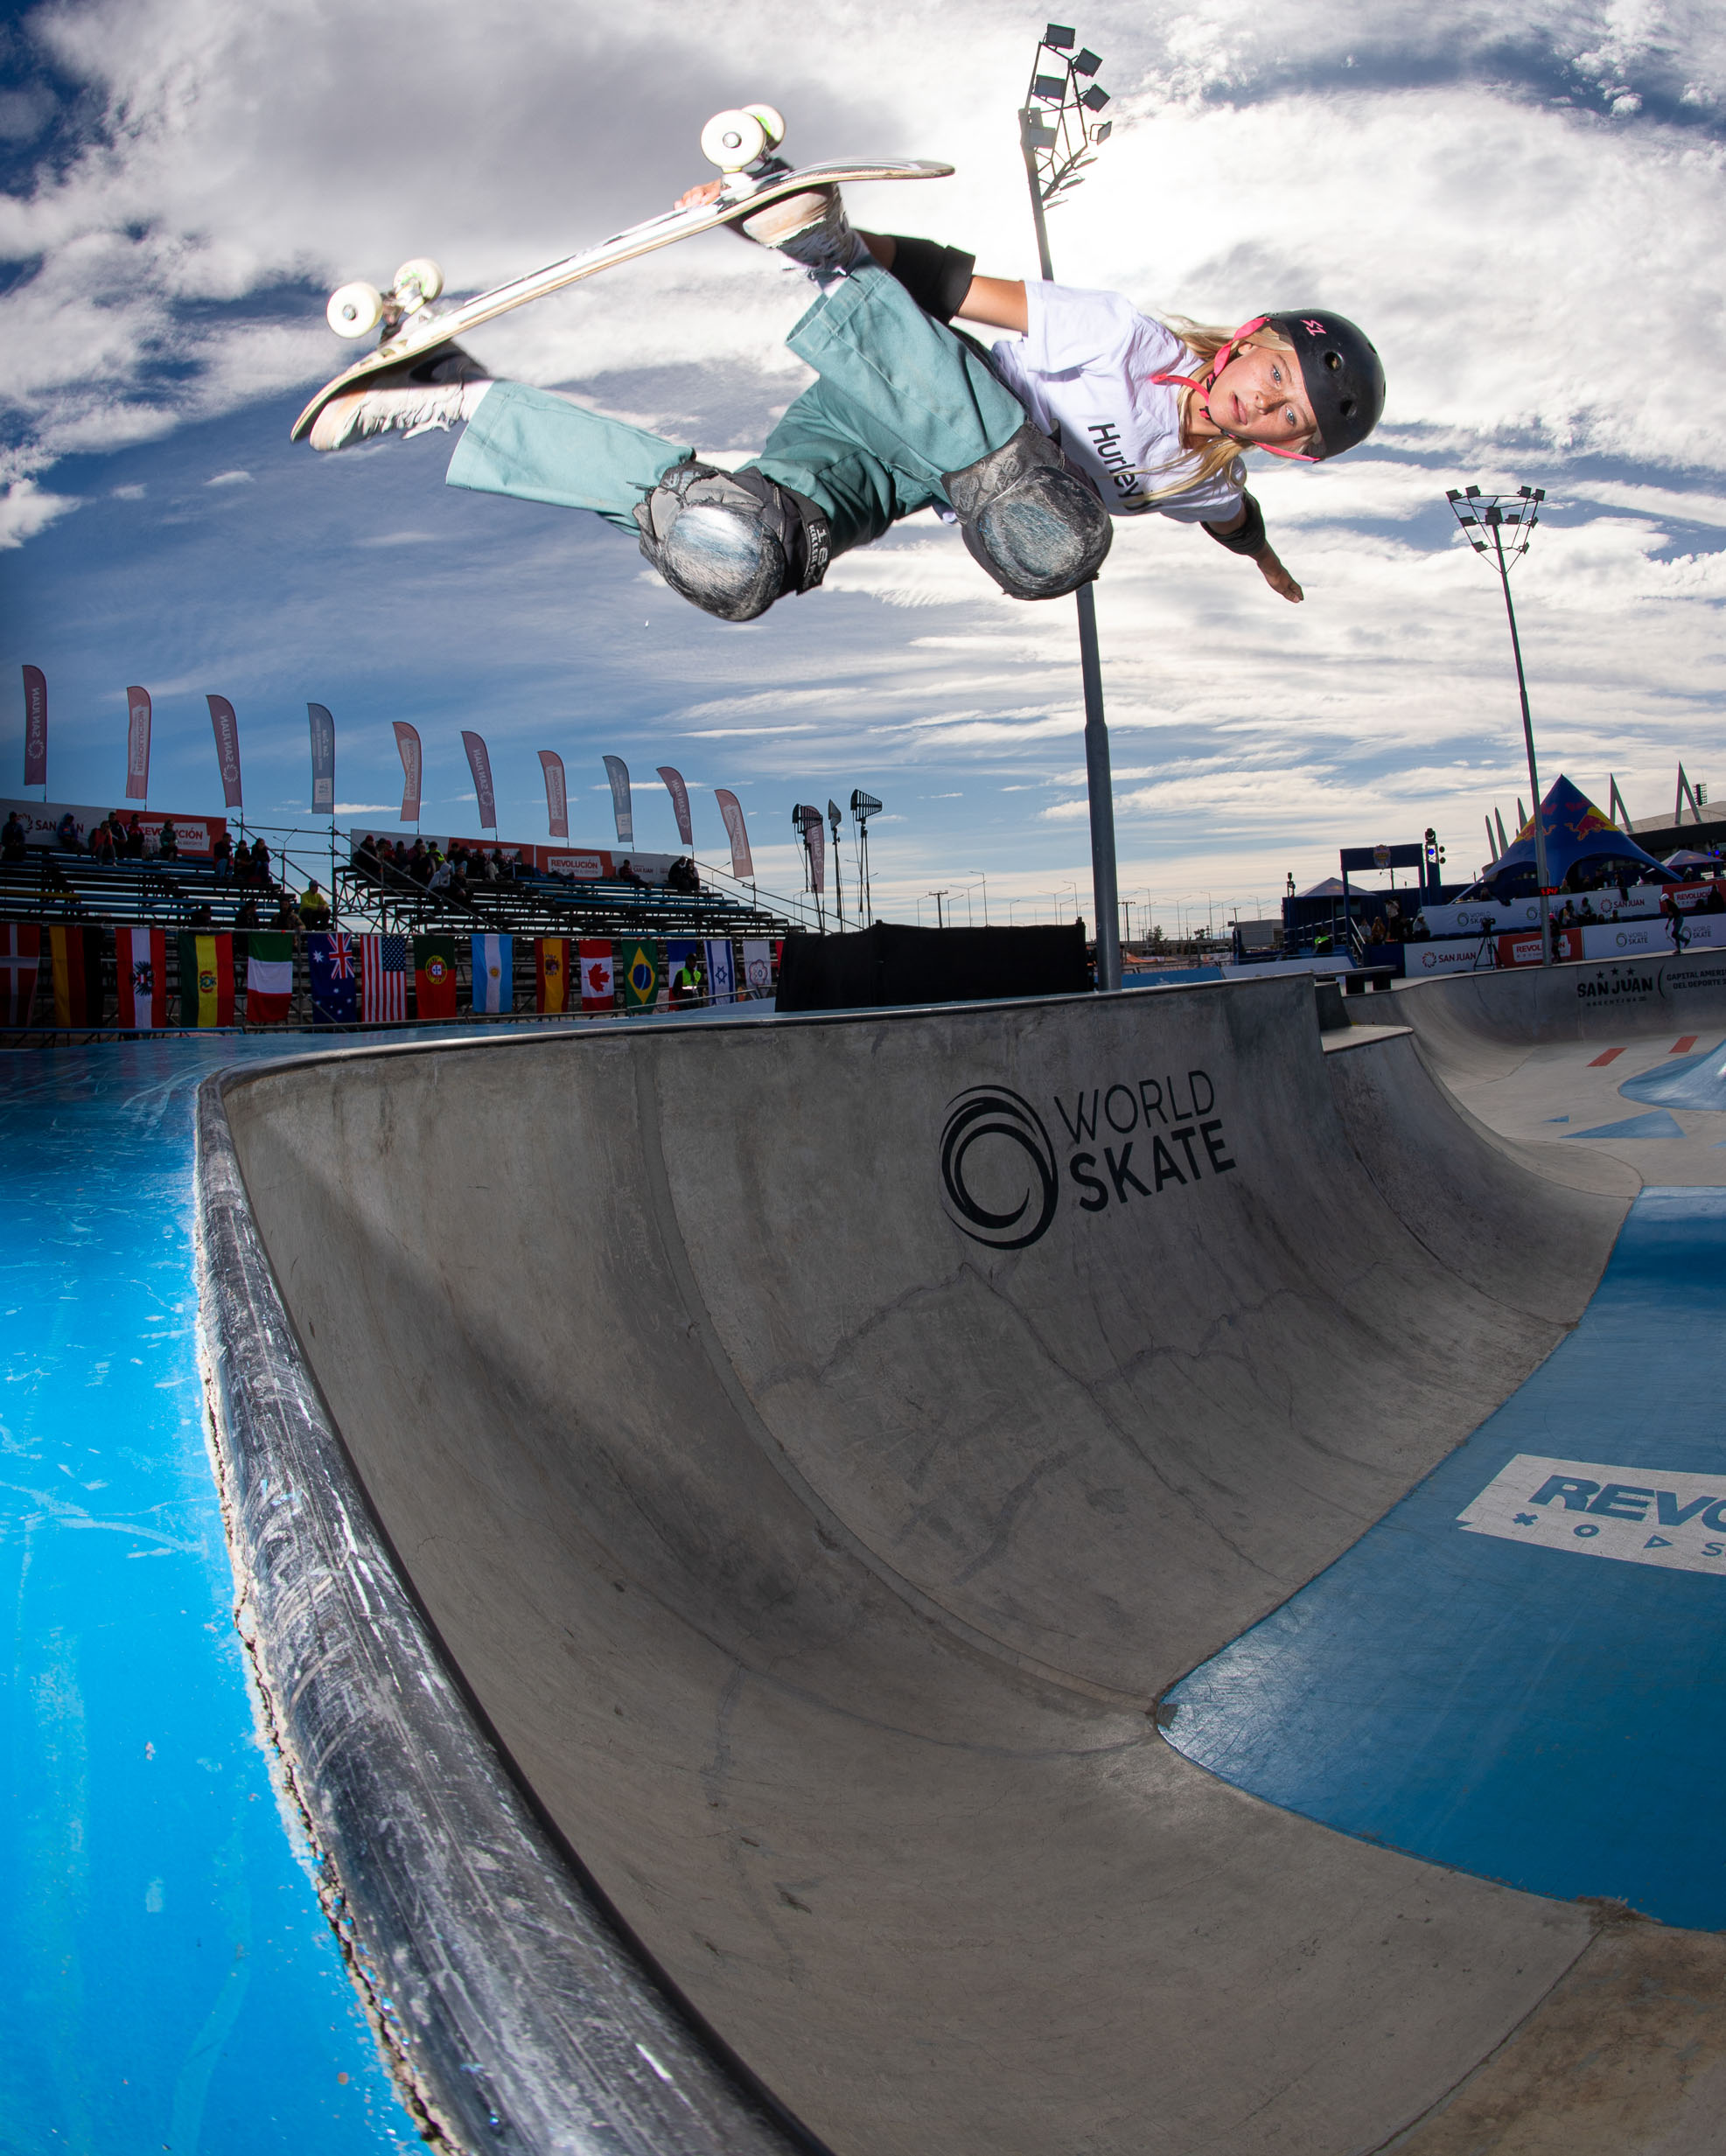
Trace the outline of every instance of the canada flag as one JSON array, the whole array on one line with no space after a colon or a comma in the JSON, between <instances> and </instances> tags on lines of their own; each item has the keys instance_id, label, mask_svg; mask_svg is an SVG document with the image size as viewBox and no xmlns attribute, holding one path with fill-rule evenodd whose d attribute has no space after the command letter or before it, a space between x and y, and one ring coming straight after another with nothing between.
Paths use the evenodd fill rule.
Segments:
<instances>
[{"instance_id":1,"label":"canada flag","mask_svg":"<svg viewBox=\"0 0 1726 2156\"><path fill-rule=\"evenodd\" d=\"M583 1012L592 1014L612 1011L615 1001L615 975L613 950L609 939L582 939L579 949Z\"/></svg>"}]
</instances>

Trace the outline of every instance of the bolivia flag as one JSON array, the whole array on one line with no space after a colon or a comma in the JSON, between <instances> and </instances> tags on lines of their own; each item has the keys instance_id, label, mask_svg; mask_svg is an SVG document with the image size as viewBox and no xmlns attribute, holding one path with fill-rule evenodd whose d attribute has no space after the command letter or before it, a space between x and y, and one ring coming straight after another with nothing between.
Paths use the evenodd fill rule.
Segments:
<instances>
[{"instance_id":1,"label":"bolivia flag","mask_svg":"<svg viewBox=\"0 0 1726 2156\"><path fill-rule=\"evenodd\" d=\"M535 944L536 1009L542 1014L562 1014L570 1008L570 939L563 937L540 937ZM605 945L609 969L609 945Z\"/></svg>"},{"instance_id":2,"label":"bolivia flag","mask_svg":"<svg viewBox=\"0 0 1726 2156\"><path fill-rule=\"evenodd\" d=\"M583 939L580 944L581 1006L584 1013L599 1014L611 1011L615 1006L615 969L611 943L605 939Z\"/></svg>"},{"instance_id":3,"label":"bolivia flag","mask_svg":"<svg viewBox=\"0 0 1726 2156\"><path fill-rule=\"evenodd\" d=\"M659 980L656 939L643 938L628 940L618 946L623 959L626 1007L631 1011L653 1008L657 1002Z\"/></svg>"},{"instance_id":4,"label":"bolivia flag","mask_svg":"<svg viewBox=\"0 0 1726 2156\"><path fill-rule=\"evenodd\" d=\"M165 933L160 929L122 926L115 930L120 1027L129 1029L152 1029L165 1023Z\"/></svg>"},{"instance_id":5,"label":"bolivia flag","mask_svg":"<svg viewBox=\"0 0 1726 2156\"><path fill-rule=\"evenodd\" d=\"M293 938L292 934L251 931L248 939L246 1021L248 1024L281 1023L287 1020L293 987Z\"/></svg>"},{"instance_id":6,"label":"bolivia flag","mask_svg":"<svg viewBox=\"0 0 1726 2156\"><path fill-rule=\"evenodd\" d=\"M102 931L97 928L56 925L49 929L52 966L55 1026L66 1029L101 1025L104 1005L101 962Z\"/></svg>"},{"instance_id":7,"label":"bolivia flag","mask_svg":"<svg viewBox=\"0 0 1726 2156\"><path fill-rule=\"evenodd\" d=\"M227 1026L234 1022L234 978L231 934L181 932L178 956L182 1024L188 1027Z\"/></svg>"},{"instance_id":8,"label":"bolivia flag","mask_svg":"<svg viewBox=\"0 0 1726 2156\"><path fill-rule=\"evenodd\" d=\"M513 937L507 934L481 934L472 937L472 1008L479 1012L501 1013L514 1009L513 958Z\"/></svg>"},{"instance_id":9,"label":"bolivia flag","mask_svg":"<svg viewBox=\"0 0 1726 2156\"><path fill-rule=\"evenodd\" d=\"M423 936L414 938L414 960L416 975L416 1015L419 1019L452 1019L457 1015L456 992L455 942L453 936Z\"/></svg>"}]
</instances>

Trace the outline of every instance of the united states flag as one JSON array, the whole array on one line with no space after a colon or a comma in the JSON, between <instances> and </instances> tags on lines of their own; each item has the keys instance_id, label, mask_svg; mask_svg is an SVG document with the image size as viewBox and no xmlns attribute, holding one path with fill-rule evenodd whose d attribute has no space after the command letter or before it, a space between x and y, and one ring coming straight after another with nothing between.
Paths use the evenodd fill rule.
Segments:
<instances>
[{"instance_id":1,"label":"united states flag","mask_svg":"<svg viewBox=\"0 0 1726 2156\"><path fill-rule=\"evenodd\" d=\"M408 941L404 937L368 933L362 938L362 1021L373 1022L405 1020L408 973Z\"/></svg>"}]
</instances>

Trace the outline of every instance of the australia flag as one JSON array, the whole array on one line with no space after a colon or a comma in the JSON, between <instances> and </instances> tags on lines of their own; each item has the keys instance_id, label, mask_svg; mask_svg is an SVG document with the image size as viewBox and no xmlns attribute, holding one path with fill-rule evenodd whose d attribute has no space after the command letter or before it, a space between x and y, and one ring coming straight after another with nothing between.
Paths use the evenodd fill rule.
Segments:
<instances>
[{"instance_id":1,"label":"australia flag","mask_svg":"<svg viewBox=\"0 0 1726 2156\"><path fill-rule=\"evenodd\" d=\"M309 934L306 942L311 979L312 1011L315 1022L335 1024L358 1023L358 967L353 937L346 931Z\"/></svg>"}]
</instances>

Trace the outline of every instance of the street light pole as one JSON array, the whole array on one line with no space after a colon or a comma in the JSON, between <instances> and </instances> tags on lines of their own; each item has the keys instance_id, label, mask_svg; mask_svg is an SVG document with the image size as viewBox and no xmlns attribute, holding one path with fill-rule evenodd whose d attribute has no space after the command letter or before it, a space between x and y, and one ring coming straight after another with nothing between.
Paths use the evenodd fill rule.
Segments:
<instances>
[{"instance_id":1,"label":"street light pole","mask_svg":"<svg viewBox=\"0 0 1726 2156\"><path fill-rule=\"evenodd\" d=\"M1462 491L1448 490L1446 497L1474 550L1486 555L1488 541L1478 534L1489 533L1492 552L1488 562L1501 579L1515 666L1533 806L1536 872L1540 893L1542 967L1552 965L1550 927L1550 887L1541 792L1529 701L1509 583L1510 569L1527 551L1545 490L1520 486L1515 499L1483 496L1477 485ZM1510 534L1510 547L1504 544L1506 531Z\"/></svg>"},{"instance_id":2,"label":"street light pole","mask_svg":"<svg viewBox=\"0 0 1726 2156\"><path fill-rule=\"evenodd\" d=\"M1040 43L1020 121L1021 143L1030 189L1041 278L1054 282L1045 208L1079 180L1094 146L1108 139L1113 123L1095 123L1092 117L1108 100L1093 79L1101 61L1087 49L1073 53L1074 32L1051 24ZM1104 708L1094 583L1087 582L1075 593L1078 617L1096 936L1098 989L1113 990L1122 987L1116 862L1109 746Z\"/></svg>"}]
</instances>

